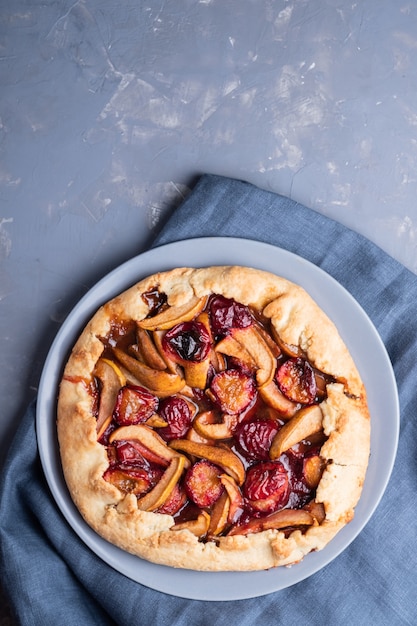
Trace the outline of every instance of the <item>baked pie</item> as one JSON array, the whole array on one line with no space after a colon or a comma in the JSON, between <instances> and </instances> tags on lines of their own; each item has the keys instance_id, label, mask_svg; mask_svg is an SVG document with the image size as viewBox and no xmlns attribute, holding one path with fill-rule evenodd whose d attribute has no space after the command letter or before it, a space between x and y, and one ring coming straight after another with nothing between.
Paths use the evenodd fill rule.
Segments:
<instances>
[{"instance_id":1,"label":"baked pie","mask_svg":"<svg viewBox=\"0 0 417 626\"><path fill-rule=\"evenodd\" d=\"M370 421L365 388L351 356L334 325L304 289L283 278L261 270L236 265L201 268L179 268L147 277L102 306L87 324L68 358L60 385L57 424L62 465L69 492L86 522L103 538L134 555L159 564L195 570L230 571L259 570L300 562L309 552L321 549L351 520L363 487L370 451Z\"/></svg>"}]
</instances>

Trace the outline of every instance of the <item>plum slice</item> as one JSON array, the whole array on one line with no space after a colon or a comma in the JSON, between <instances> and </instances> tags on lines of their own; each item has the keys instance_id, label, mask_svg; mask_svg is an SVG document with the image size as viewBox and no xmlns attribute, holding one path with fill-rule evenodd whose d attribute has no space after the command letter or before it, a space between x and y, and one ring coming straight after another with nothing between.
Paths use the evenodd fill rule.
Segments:
<instances>
[{"instance_id":1,"label":"plum slice","mask_svg":"<svg viewBox=\"0 0 417 626\"><path fill-rule=\"evenodd\" d=\"M257 389L254 381L252 377L236 369L227 369L216 374L213 378L210 385L209 396L219 407L221 411L230 414L238 414L242 412L255 400L257 393Z\"/></svg>"},{"instance_id":2,"label":"plum slice","mask_svg":"<svg viewBox=\"0 0 417 626\"><path fill-rule=\"evenodd\" d=\"M150 471L149 468L133 467L124 466L123 464L117 464L108 468L105 472L103 476L106 481L111 483L124 493L131 493L135 495L141 495L146 493L154 486L161 476L163 472Z\"/></svg>"},{"instance_id":3,"label":"plum slice","mask_svg":"<svg viewBox=\"0 0 417 626\"><path fill-rule=\"evenodd\" d=\"M269 460L269 451L272 442L280 427L278 423L272 420L257 419L249 422L245 422L239 425L235 433L235 438L239 451L249 461L265 461Z\"/></svg>"},{"instance_id":4,"label":"plum slice","mask_svg":"<svg viewBox=\"0 0 417 626\"><path fill-rule=\"evenodd\" d=\"M254 320L250 311L247 306L232 299L219 295L215 295L210 299L209 308L210 321L214 336L217 338L227 336L232 328L245 328L251 325Z\"/></svg>"},{"instance_id":5,"label":"plum slice","mask_svg":"<svg viewBox=\"0 0 417 626\"><path fill-rule=\"evenodd\" d=\"M149 466L149 459L146 458L143 453L143 448L136 441L116 440L113 444L115 455L118 463L125 464L129 464L147 469Z\"/></svg>"},{"instance_id":6,"label":"plum slice","mask_svg":"<svg viewBox=\"0 0 417 626\"><path fill-rule=\"evenodd\" d=\"M178 362L193 362L198 363L204 361L209 355L212 345L211 337L203 323L195 321L183 322L176 325L165 334L162 341L163 349L174 359Z\"/></svg>"},{"instance_id":7,"label":"plum slice","mask_svg":"<svg viewBox=\"0 0 417 626\"><path fill-rule=\"evenodd\" d=\"M317 386L313 368L305 358L298 357L289 359L282 364L277 371L276 375L276 379L279 386L284 395L292 401L309 405L315 402L317 391Z\"/></svg>"},{"instance_id":8,"label":"plum slice","mask_svg":"<svg viewBox=\"0 0 417 626\"><path fill-rule=\"evenodd\" d=\"M159 415L168 425L157 430L162 438L168 441L175 439L184 437L191 425L192 418L192 414L189 403L183 398L179 396L174 396L161 400L159 407Z\"/></svg>"},{"instance_id":9,"label":"plum slice","mask_svg":"<svg viewBox=\"0 0 417 626\"><path fill-rule=\"evenodd\" d=\"M212 506L222 494L224 490L224 486L220 478L224 471L220 467L205 459L196 462L187 472L185 478L185 487L188 497L198 506L203 508Z\"/></svg>"},{"instance_id":10,"label":"plum slice","mask_svg":"<svg viewBox=\"0 0 417 626\"><path fill-rule=\"evenodd\" d=\"M144 422L154 414L158 407L158 399L146 389L140 386L127 385L119 390L115 407L113 413L113 417L118 425L122 426L138 424Z\"/></svg>"},{"instance_id":11,"label":"plum slice","mask_svg":"<svg viewBox=\"0 0 417 626\"><path fill-rule=\"evenodd\" d=\"M288 473L283 464L279 461L261 462L249 468L243 488L243 494L247 500L251 508L255 511L263 513L270 513L284 507L288 501L290 493L290 485Z\"/></svg>"}]
</instances>

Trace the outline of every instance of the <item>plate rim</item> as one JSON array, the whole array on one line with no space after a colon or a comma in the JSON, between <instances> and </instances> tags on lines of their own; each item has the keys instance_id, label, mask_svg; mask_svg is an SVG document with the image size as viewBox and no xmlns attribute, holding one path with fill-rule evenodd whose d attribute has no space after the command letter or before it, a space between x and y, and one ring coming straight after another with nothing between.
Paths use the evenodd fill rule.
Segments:
<instances>
[{"instance_id":1,"label":"plate rim","mask_svg":"<svg viewBox=\"0 0 417 626\"><path fill-rule=\"evenodd\" d=\"M371 518L384 494L392 473L398 447L400 414L398 391L394 371L385 346L373 322L352 294L328 272L301 256L284 248L253 239L220 236L216 237L193 237L159 245L137 255L114 268L93 285L75 305L62 324L49 349L40 379L36 409L36 432L40 458L48 486L61 513L84 544L112 568L144 586L171 595L194 600L225 601L255 598L287 588L315 574L339 556L361 532ZM321 551L307 555L301 563L289 568L276 568L266 571L244 572L205 572L177 569L151 563L127 553L101 538L84 521L73 503L65 484L60 465L56 430L49 428L56 413L56 395L61 373L69 352L83 328L99 306L147 275L181 266L202 267L210 265L239 265L256 267L270 271L270 262L265 257L255 264L233 261L226 262L219 260L242 256L252 258L257 252L269 252L273 259L292 261L286 268L277 267L276 274L287 277L302 268L308 275L312 274L330 290L335 289L346 301L353 312L371 332L371 338L379 352L392 395L390 451L388 462L386 456L384 475L378 474L379 483L377 497L373 496L365 502L363 496L370 481L369 474L375 452L371 450L371 456L362 496L356 508L355 518ZM312 290L293 278L288 278L304 287L330 317L328 297L312 295L317 285ZM196 255L209 259L215 254L217 261L177 263L177 256L187 259ZM288 572L288 584L275 581L283 570ZM178 578L183 580L176 590L169 585L171 576L178 587ZM122 563L133 559L137 565L133 568ZM118 277L122 277L120 287L112 286ZM254 579L259 579L262 589L252 583ZM213 583L218 577L223 581L213 587ZM51 391L51 369L53 382L54 396ZM145 571L143 576L137 574L137 569ZM235 249L244 246L242 254ZM149 266L160 268L148 271ZM61 368L57 372L57 361ZM49 419L45 419L45 410Z\"/></svg>"}]
</instances>

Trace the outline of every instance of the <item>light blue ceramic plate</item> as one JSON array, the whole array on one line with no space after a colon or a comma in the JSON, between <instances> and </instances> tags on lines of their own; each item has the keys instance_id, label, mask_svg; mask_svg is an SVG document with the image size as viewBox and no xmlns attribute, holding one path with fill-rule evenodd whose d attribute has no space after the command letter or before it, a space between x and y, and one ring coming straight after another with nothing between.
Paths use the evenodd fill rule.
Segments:
<instances>
[{"instance_id":1,"label":"light blue ceramic plate","mask_svg":"<svg viewBox=\"0 0 417 626\"><path fill-rule=\"evenodd\" d=\"M371 321L353 297L335 280L315 265L285 250L259 242L234 238L200 238L177 242L153 249L136 257L114 270L89 291L64 322L51 348L45 364L40 384L37 407L37 438L42 464L51 491L62 513L73 529L90 549L111 567L139 583L164 593L191 599L212 600L235 600L261 596L290 586L316 573L344 551L365 526L374 512L384 492L390 477L396 454L399 430L399 405L396 383L391 364L382 340ZM225 264L244 265L271 271L303 286L334 322L354 358L367 389L372 424L371 457L361 499L357 507L354 520L341 531L324 550L307 555L302 562L289 568L277 568L267 571L243 573L209 573L175 569L150 563L123 551L105 541L86 525L72 502L62 475L55 424L57 392L63 366L73 345L87 322L100 305L141 279L153 273L181 266L199 267Z\"/></svg>"}]
</instances>

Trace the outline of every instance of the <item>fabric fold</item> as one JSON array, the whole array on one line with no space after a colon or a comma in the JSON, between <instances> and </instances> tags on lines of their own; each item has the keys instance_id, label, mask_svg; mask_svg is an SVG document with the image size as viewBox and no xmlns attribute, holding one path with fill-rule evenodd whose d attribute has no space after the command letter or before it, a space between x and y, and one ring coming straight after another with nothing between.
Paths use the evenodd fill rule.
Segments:
<instances>
[{"instance_id":1,"label":"fabric fold","mask_svg":"<svg viewBox=\"0 0 417 626\"><path fill-rule=\"evenodd\" d=\"M0 574L19 623L32 626L115 624L122 626L210 625L297 624L369 625L374 624L391 626L417 623L415 561L415 513L417 502L415 468L417 432L415 415L417 367L417 317L414 312L417 295L417 277L370 241L339 223L284 197L255 187L249 183L206 174L180 207L173 212L154 241L154 247L187 238L216 236L248 238L278 246L302 256L322 268L342 284L359 302L376 326L386 346L397 377L401 408L401 433L397 458L391 480L378 508L362 532L340 556L311 577L289 588L257 598L227 602L195 601L160 593L127 578L103 562L76 535L58 510L44 478L37 450L35 427L35 404L31 405L23 417L4 465L0 486Z\"/></svg>"}]
</instances>

